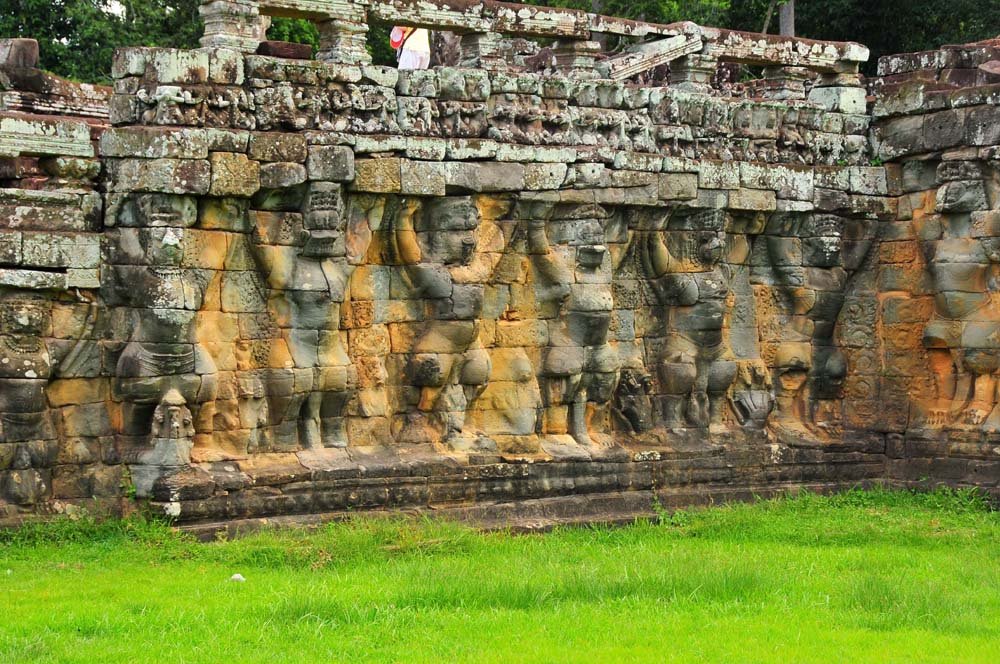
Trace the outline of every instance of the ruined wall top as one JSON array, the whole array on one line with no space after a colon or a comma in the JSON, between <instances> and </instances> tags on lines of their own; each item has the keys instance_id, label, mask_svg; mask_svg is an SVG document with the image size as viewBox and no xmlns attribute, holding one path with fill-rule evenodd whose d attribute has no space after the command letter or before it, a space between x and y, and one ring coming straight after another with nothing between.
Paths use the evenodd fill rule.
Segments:
<instances>
[{"instance_id":1,"label":"ruined wall top","mask_svg":"<svg viewBox=\"0 0 1000 664\"><path fill-rule=\"evenodd\" d=\"M367 64L371 60L364 46L368 18L396 25L445 30L463 35L463 45L477 47L465 55L469 62L485 68L509 68L510 61L498 56L499 35L556 39L556 51L588 56L592 66L601 46L592 40L602 35L651 40L599 61L596 69L567 56L556 60L580 75L624 79L643 70L690 54L710 57L719 61L768 66L796 66L823 73L857 73L859 64L868 60L869 49L855 43L823 42L710 28L687 22L666 25L616 18L570 9L541 7L492 1L439 0L206 0L200 9L206 25L202 46L225 47L251 52L257 50L271 16L306 18L317 23L320 34L319 60L352 64Z\"/></svg>"}]
</instances>

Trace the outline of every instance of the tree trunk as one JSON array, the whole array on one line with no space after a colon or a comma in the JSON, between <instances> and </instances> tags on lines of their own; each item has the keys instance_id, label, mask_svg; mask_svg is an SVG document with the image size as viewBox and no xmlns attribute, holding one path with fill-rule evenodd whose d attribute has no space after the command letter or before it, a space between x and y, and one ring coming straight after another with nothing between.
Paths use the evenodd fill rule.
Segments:
<instances>
[{"instance_id":1,"label":"tree trunk","mask_svg":"<svg viewBox=\"0 0 1000 664\"><path fill-rule=\"evenodd\" d=\"M760 33L767 34L768 32L774 10L778 0L770 0L766 13L763 26Z\"/></svg>"},{"instance_id":2,"label":"tree trunk","mask_svg":"<svg viewBox=\"0 0 1000 664\"><path fill-rule=\"evenodd\" d=\"M780 7L780 35L795 37L795 0L789 0Z\"/></svg>"}]
</instances>

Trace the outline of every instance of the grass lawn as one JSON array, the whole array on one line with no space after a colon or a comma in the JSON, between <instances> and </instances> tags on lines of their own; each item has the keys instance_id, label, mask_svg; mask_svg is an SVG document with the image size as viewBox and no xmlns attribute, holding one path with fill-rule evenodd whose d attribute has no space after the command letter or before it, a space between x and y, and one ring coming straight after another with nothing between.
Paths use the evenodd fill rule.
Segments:
<instances>
[{"instance_id":1,"label":"grass lawn","mask_svg":"<svg viewBox=\"0 0 1000 664\"><path fill-rule=\"evenodd\" d=\"M483 534L453 524L368 518L309 531L266 532L235 541L200 545L160 524L133 521L104 523L69 522L0 533L0 662L253 662L406 661L429 662L858 662L1000 662L1000 517L970 493L915 494L881 491L826 497L811 496L686 512L625 528L566 529L542 535ZM243 583L228 581L235 572L247 578Z\"/></svg>"}]
</instances>

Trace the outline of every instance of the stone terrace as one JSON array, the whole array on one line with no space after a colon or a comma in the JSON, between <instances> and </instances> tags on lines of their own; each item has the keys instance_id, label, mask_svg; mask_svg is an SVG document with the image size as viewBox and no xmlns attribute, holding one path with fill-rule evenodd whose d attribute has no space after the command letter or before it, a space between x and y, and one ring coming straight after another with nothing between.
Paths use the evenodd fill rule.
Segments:
<instances>
[{"instance_id":1,"label":"stone terrace","mask_svg":"<svg viewBox=\"0 0 1000 664\"><path fill-rule=\"evenodd\" d=\"M870 482L947 482L996 490L1000 313L992 295L998 258L1000 49L992 42L882 60L879 80L862 81L857 67L869 57L864 46L741 33L689 24L655 25L578 12L493 2L429 1L212 0L201 5L206 27L201 49L128 48L115 54L113 90L70 83L36 70L31 41L0 41L0 479L0 523L86 507L128 511L142 498L187 524L275 517L318 519L354 509L432 509L486 521L625 518L650 511L655 497L669 506L807 487L826 490ZM408 72L371 64L365 45L368 19L455 32L462 44L458 65ZM322 39L315 60L280 57L297 49L263 40L269 15L315 20ZM740 84L726 74L739 64L763 76ZM620 40L622 48L603 54L599 39Z\"/></svg>"}]
</instances>

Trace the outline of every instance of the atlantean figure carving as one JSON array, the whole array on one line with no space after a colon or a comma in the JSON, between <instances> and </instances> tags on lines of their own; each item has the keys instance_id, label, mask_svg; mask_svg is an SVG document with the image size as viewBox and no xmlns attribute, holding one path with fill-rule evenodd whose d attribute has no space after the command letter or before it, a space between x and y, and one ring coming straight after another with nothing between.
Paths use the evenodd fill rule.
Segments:
<instances>
[{"instance_id":1,"label":"atlantean figure carving","mask_svg":"<svg viewBox=\"0 0 1000 664\"><path fill-rule=\"evenodd\" d=\"M763 241L776 298L780 303L780 337L773 360L779 426L799 437L826 439L840 434L843 424L842 402L844 380L848 370L846 358L836 341L837 323L852 277L860 267L872 245L869 233L872 221L846 219L833 215L776 213L769 220Z\"/></svg>"},{"instance_id":2,"label":"atlantean figure carving","mask_svg":"<svg viewBox=\"0 0 1000 664\"><path fill-rule=\"evenodd\" d=\"M292 432L300 448L345 447L347 442L344 414L346 405L356 392L357 376L346 349L346 331L341 329L341 312L350 279L367 247L367 242L358 243L349 233L370 238L370 225L377 227L381 220L381 207L370 216L358 211L363 232L350 228L340 185L326 182L312 182L306 195L301 218L303 226L297 241L284 245L258 245L255 250L266 275L271 294L270 303L271 315L281 324L284 347L273 348L269 362L272 381L289 368L309 387L282 399L275 399L270 411L280 431ZM277 233L268 229L260 233L267 239Z\"/></svg>"},{"instance_id":3,"label":"atlantean figure carving","mask_svg":"<svg viewBox=\"0 0 1000 664\"><path fill-rule=\"evenodd\" d=\"M176 389L170 389L163 397L154 411L150 436L150 448L140 453L137 458L138 463L131 464L131 472L137 495L142 498L150 495L156 481L162 477L177 473L184 472L191 462L191 454L195 432L192 416L181 393Z\"/></svg>"},{"instance_id":4,"label":"atlantean figure carving","mask_svg":"<svg viewBox=\"0 0 1000 664\"><path fill-rule=\"evenodd\" d=\"M564 225L576 229L566 233L569 243L552 246L545 228L552 223L551 217L529 219L527 248L534 271L534 280L539 317L547 322L547 342L541 372L544 409L541 426L543 435L570 435L578 445L609 444L606 407L614 392L619 364L617 355L607 341L613 303L611 283L612 266L603 229L607 220L605 211L595 207L589 219L576 220Z\"/></svg>"},{"instance_id":5,"label":"atlantean figure carving","mask_svg":"<svg viewBox=\"0 0 1000 664\"><path fill-rule=\"evenodd\" d=\"M55 439L55 433L49 416L45 390L53 369L49 351L44 341L50 325L50 304L43 299L14 295L0 298L0 443L12 443Z\"/></svg>"},{"instance_id":6,"label":"atlantean figure carving","mask_svg":"<svg viewBox=\"0 0 1000 664\"><path fill-rule=\"evenodd\" d=\"M112 292L126 308L121 310L131 316L129 341L122 351L115 368L114 393L122 408L122 434L144 438L150 434L154 412L169 392L176 391L195 414L196 429L200 410L214 400L217 388L215 361L195 338L195 318L203 303L212 271L197 267L198 257L185 254L186 236L197 221L197 202L191 197L166 194L137 194L120 201L116 218L117 227L108 232L115 239L109 246L114 279Z\"/></svg>"},{"instance_id":7,"label":"atlantean figure carving","mask_svg":"<svg viewBox=\"0 0 1000 664\"><path fill-rule=\"evenodd\" d=\"M387 263L396 266L397 291L394 296L411 302L419 318L402 333L410 338L405 360L398 439L403 442L429 442L460 437L464 431L466 406L485 386L491 371L490 360L479 339L479 321L483 300L483 286L471 277L479 265L476 259L481 215L472 197L459 196L425 200L405 199L401 203L388 236L386 251Z\"/></svg>"},{"instance_id":8,"label":"atlantean figure carving","mask_svg":"<svg viewBox=\"0 0 1000 664\"><path fill-rule=\"evenodd\" d=\"M1000 370L1000 252L1000 215L981 210L987 206L987 192L980 180L948 182L937 191L937 212L916 222L923 252L933 284L935 312L924 328L923 338L936 382L937 400L926 408L923 424L930 427L980 428L988 432L1000 432L1000 408L998 404L998 374Z\"/></svg>"},{"instance_id":9,"label":"atlantean figure carving","mask_svg":"<svg viewBox=\"0 0 1000 664\"><path fill-rule=\"evenodd\" d=\"M642 259L650 285L657 300L663 308L664 335L658 361L661 415L666 426L720 429L724 425L723 417L729 401L727 395L738 369L729 344L726 322L732 305L732 264L745 261L749 247L743 237L727 236L725 229L727 214L720 209L672 215L666 230L646 233Z\"/></svg>"},{"instance_id":10,"label":"atlantean figure carving","mask_svg":"<svg viewBox=\"0 0 1000 664\"><path fill-rule=\"evenodd\" d=\"M942 467L962 484L998 486L992 446L1000 434L1000 108L992 101L996 43L882 60L883 80L867 89L858 72L869 54L862 45L759 36L683 23L655 25L554 8L488 3L475 12L449 0L423 0L408 14L389 1L205 0L203 49L119 48L111 69L114 87L82 86L3 59L10 48L0 35L0 125L0 528L34 511L126 505L124 485L188 523L392 507L483 509L537 498L541 512L621 505L644 512L652 495L672 501L782 486L917 481ZM369 18L461 32L461 66L404 71L372 64L366 45ZM266 41L264 15L277 12L317 21L318 52ZM764 78L747 84L722 80L741 66L761 67ZM917 109L900 89L911 75L924 103Z\"/></svg>"}]
</instances>

